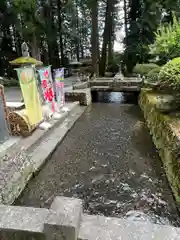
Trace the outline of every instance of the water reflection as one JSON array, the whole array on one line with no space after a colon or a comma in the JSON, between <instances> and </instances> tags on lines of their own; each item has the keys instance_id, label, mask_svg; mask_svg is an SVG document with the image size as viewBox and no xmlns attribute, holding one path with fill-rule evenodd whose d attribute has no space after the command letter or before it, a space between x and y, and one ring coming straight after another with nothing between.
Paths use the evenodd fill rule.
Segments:
<instances>
[{"instance_id":1,"label":"water reflection","mask_svg":"<svg viewBox=\"0 0 180 240\"><path fill-rule=\"evenodd\" d=\"M137 99L138 93L132 92L133 93L123 92L92 92L92 96L93 102L108 103L122 103L122 104L126 103L130 103L137 104Z\"/></svg>"}]
</instances>

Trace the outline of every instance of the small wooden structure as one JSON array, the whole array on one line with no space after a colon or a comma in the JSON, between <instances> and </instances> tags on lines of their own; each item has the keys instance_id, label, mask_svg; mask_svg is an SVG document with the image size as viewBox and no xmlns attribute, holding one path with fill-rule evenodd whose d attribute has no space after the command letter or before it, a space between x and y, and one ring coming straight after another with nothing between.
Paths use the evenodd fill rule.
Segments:
<instances>
[{"instance_id":1,"label":"small wooden structure","mask_svg":"<svg viewBox=\"0 0 180 240\"><path fill-rule=\"evenodd\" d=\"M31 125L27 116L26 111L24 108L23 110L17 111L13 111L9 113L9 123L11 131L11 134L14 136L22 136L26 137L29 136L36 127L36 125Z\"/></svg>"}]
</instances>

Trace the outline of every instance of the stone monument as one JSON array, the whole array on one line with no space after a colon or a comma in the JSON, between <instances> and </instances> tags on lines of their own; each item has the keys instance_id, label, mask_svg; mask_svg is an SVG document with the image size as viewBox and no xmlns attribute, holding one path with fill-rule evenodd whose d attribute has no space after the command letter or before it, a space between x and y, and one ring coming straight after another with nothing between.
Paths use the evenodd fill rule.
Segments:
<instances>
[{"instance_id":1,"label":"stone monument","mask_svg":"<svg viewBox=\"0 0 180 240\"><path fill-rule=\"evenodd\" d=\"M115 75L114 79L117 80L123 80L124 78L123 74L122 73L122 69L121 64L120 62L119 68L119 72Z\"/></svg>"},{"instance_id":2,"label":"stone monument","mask_svg":"<svg viewBox=\"0 0 180 240\"><path fill-rule=\"evenodd\" d=\"M21 46L22 56L25 57L29 57L30 56L29 53L29 48L26 42L23 42Z\"/></svg>"}]
</instances>

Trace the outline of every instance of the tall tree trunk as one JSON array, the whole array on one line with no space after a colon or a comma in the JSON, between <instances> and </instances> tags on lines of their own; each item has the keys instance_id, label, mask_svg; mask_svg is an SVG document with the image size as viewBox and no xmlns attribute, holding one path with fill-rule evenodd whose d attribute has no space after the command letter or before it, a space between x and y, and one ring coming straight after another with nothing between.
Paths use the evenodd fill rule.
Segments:
<instances>
[{"instance_id":1,"label":"tall tree trunk","mask_svg":"<svg viewBox=\"0 0 180 240\"><path fill-rule=\"evenodd\" d=\"M62 10L61 12L62 7L61 4L62 4L60 0L57 0L58 13L58 17L59 33L59 41L60 47L61 61L61 65L64 65L64 49L63 38L62 33L63 35L62 30Z\"/></svg>"},{"instance_id":2,"label":"tall tree trunk","mask_svg":"<svg viewBox=\"0 0 180 240\"><path fill-rule=\"evenodd\" d=\"M98 75L98 59L99 45L98 28L98 0L94 0L92 4L92 69L94 74L97 75Z\"/></svg>"},{"instance_id":3,"label":"tall tree trunk","mask_svg":"<svg viewBox=\"0 0 180 240\"><path fill-rule=\"evenodd\" d=\"M124 18L125 32L125 39L127 39L128 33L128 22L127 9L127 0L124 0Z\"/></svg>"},{"instance_id":4,"label":"tall tree trunk","mask_svg":"<svg viewBox=\"0 0 180 240\"><path fill-rule=\"evenodd\" d=\"M37 39L35 33L33 33L31 44L31 51L32 57L38 60L41 60L40 50L38 44Z\"/></svg>"},{"instance_id":5,"label":"tall tree trunk","mask_svg":"<svg viewBox=\"0 0 180 240\"><path fill-rule=\"evenodd\" d=\"M109 42L111 27L112 29L112 24L110 24L112 21L113 5L114 7L115 1L113 0L107 0L106 11L105 22L105 26L103 36L103 41L101 57L100 65L99 70L101 76L104 76L106 67L107 55L107 47Z\"/></svg>"},{"instance_id":6,"label":"tall tree trunk","mask_svg":"<svg viewBox=\"0 0 180 240\"><path fill-rule=\"evenodd\" d=\"M76 9L75 11L76 15L75 13L76 17L76 32L75 43L76 53L77 61L80 61L80 51L79 36L79 14L78 9L77 2L76 0L75 9Z\"/></svg>"},{"instance_id":7,"label":"tall tree trunk","mask_svg":"<svg viewBox=\"0 0 180 240\"><path fill-rule=\"evenodd\" d=\"M108 65L111 65L113 58L113 50L114 34L114 27L115 29L114 19L115 15L114 17L115 12L114 14L114 9L115 5L113 3L112 10L112 11L109 24L109 36L108 51Z\"/></svg>"}]
</instances>

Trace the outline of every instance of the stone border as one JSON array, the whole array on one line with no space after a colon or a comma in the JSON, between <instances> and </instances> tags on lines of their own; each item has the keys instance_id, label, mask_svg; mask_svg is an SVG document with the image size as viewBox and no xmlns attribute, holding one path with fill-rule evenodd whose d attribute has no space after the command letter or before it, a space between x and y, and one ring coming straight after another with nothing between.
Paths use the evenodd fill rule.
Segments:
<instances>
[{"instance_id":1,"label":"stone border","mask_svg":"<svg viewBox=\"0 0 180 240\"><path fill-rule=\"evenodd\" d=\"M80 103L80 105L85 106L91 105L92 101L91 93L90 88L87 88L83 89L69 90L65 92L65 99L67 102L70 101L79 101Z\"/></svg>"},{"instance_id":2,"label":"stone border","mask_svg":"<svg viewBox=\"0 0 180 240\"><path fill-rule=\"evenodd\" d=\"M179 133L180 126L180 122L177 118L170 115L161 113L157 110L156 105L156 99L158 95L147 89L142 89L140 94L139 103L142 110L148 127L152 136L153 141L158 151L160 157L163 163L166 174L174 195L179 208L180 210L180 131Z\"/></svg>"},{"instance_id":3,"label":"stone border","mask_svg":"<svg viewBox=\"0 0 180 240\"><path fill-rule=\"evenodd\" d=\"M91 91L104 91L121 92L139 92L142 86L142 79L136 78L123 78L122 80L118 80L114 78L98 78L91 81L89 83Z\"/></svg>"},{"instance_id":4,"label":"stone border","mask_svg":"<svg viewBox=\"0 0 180 240\"><path fill-rule=\"evenodd\" d=\"M136 221L132 221L115 218L110 218L102 216L92 215L92 216L83 214L82 201L74 198L56 197L53 202L50 209L21 207L0 205L0 239L3 240L52 240L96 240L94 239L103 240L116 240L120 239L125 240L144 240L146 239L151 240L155 239L162 240L176 240L180 239L180 229L174 227L157 225L149 223L145 223Z\"/></svg>"},{"instance_id":5,"label":"stone border","mask_svg":"<svg viewBox=\"0 0 180 240\"><path fill-rule=\"evenodd\" d=\"M26 139L22 139L1 159L0 168L0 203L7 204L12 204L15 200L21 193L24 189L29 180L36 172L40 170L42 166L54 151L63 139L67 133L73 126L77 120L82 114L85 111L86 107L81 107L75 103L71 107L70 112L65 112L60 121L56 120L54 126L51 130L47 131L42 130L38 129L33 135Z\"/></svg>"}]
</instances>

